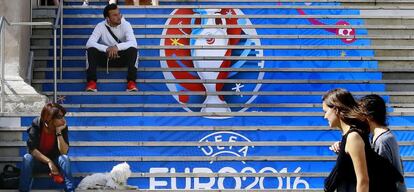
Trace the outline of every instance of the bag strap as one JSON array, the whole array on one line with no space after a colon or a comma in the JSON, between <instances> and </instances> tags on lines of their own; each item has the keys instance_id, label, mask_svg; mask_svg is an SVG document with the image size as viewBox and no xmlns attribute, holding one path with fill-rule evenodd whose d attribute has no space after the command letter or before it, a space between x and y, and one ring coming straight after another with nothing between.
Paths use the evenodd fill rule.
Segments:
<instances>
[{"instance_id":1,"label":"bag strap","mask_svg":"<svg viewBox=\"0 0 414 192\"><path fill-rule=\"evenodd\" d=\"M370 147L371 148L370 146L369 137L368 135L362 132L362 130L358 129L353 126L351 126L351 127L346 134L347 137L349 133L353 132L357 132L363 140L365 144L366 145Z\"/></svg>"},{"instance_id":2,"label":"bag strap","mask_svg":"<svg viewBox=\"0 0 414 192\"><path fill-rule=\"evenodd\" d=\"M111 35L117 42L117 43L121 43L121 42L112 31L109 26L105 25L107 29Z\"/></svg>"}]
</instances>

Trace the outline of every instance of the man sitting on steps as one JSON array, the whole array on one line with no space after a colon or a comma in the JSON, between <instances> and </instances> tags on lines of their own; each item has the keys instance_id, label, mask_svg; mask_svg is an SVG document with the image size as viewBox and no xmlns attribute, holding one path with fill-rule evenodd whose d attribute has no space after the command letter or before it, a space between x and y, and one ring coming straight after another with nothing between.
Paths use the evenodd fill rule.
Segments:
<instances>
[{"instance_id":1,"label":"man sitting on steps","mask_svg":"<svg viewBox=\"0 0 414 192\"><path fill-rule=\"evenodd\" d=\"M87 82L86 91L90 91L97 92L97 84L96 86L97 77L96 73L98 64L104 64L114 66L118 66L122 64L128 66L127 85L127 91L137 91L136 82L137 64L138 66L137 55L137 44L132 27L122 16L116 4L109 4L104 9L103 13L105 20L97 24L92 34L89 38L86 45L87 49L87 61L86 65L87 69Z\"/></svg>"}]
</instances>

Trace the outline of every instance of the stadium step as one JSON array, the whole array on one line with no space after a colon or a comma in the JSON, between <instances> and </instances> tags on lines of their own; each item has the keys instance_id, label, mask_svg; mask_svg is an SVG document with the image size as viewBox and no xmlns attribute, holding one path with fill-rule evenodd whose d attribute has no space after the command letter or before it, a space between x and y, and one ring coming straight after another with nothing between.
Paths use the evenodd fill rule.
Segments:
<instances>
[{"instance_id":1,"label":"stadium step","mask_svg":"<svg viewBox=\"0 0 414 192\"><path fill-rule=\"evenodd\" d=\"M77 182L89 173L108 172L115 164L125 161L130 163L133 173L128 183L140 187L140 191L190 191L198 186L207 186L210 180L213 189L199 189L199 191L288 191L297 188L301 190L309 184L307 191L321 191L324 179L334 164L336 156L326 148L341 137L339 131L328 127L321 110L321 96L329 89L343 87L350 90L358 97L374 93L383 96L387 102L390 126L399 142L404 162L405 177L409 188L414 188L413 149L414 82L411 78L413 59L414 2L410 0L303 0L299 1L285 0L189 0L184 2L175 0L159 0L159 6L123 6L124 0L119 0L122 13L130 21L137 39L140 58L137 83L140 91L132 93L125 92L126 67L109 67L109 75L103 67L98 70L98 93L84 92L85 76L85 44L96 23L102 20L102 9L107 4L106 0L89 0L90 6L81 8L82 0L65 0L63 31L63 76L58 78L58 101L69 110L66 118L70 129L71 149L70 155ZM53 64L51 27L33 27L31 50L35 52L34 78L32 84L39 92L53 98ZM8 153L0 158L0 164L9 163L19 164L25 151L26 129L37 114L18 113L1 116L10 119L7 125L0 125L0 131L5 140L0 142L0 150ZM254 44L219 45L214 47L186 44L182 46L174 46L160 43L172 39L202 39L207 38L254 41ZM235 63L241 61L251 64L246 67L234 68L203 68L168 66L168 62L212 61L225 59ZM174 55L160 54L169 51L188 51L192 49L215 49L250 50L248 55L214 56ZM249 20L249 24L206 25L192 24L179 25L166 22L175 19L196 19L219 18ZM244 14L213 15L173 14L176 9L223 9L240 9ZM202 72L230 72L233 78L221 79L175 78L177 74L188 73L196 77ZM230 30L240 29L244 33L220 35L200 35L188 33L195 29L218 29ZM224 96L229 101L224 104L203 103L205 96ZM205 91L202 84L224 83L223 90ZM55 188L46 177L41 177L36 188ZM200 112L202 108L230 108L232 112ZM40 21L53 19L53 13L33 18ZM199 85L201 90L185 90L179 86ZM55 11L56 7L40 6L35 11Z\"/></svg>"}]
</instances>

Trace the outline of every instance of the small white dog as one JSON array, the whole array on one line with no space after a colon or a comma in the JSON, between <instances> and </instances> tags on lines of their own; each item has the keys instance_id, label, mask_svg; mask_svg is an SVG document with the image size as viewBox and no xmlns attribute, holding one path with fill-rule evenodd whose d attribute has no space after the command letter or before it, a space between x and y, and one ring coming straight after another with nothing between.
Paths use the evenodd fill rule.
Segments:
<instances>
[{"instance_id":1,"label":"small white dog","mask_svg":"<svg viewBox=\"0 0 414 192\"><path fill-rule=\"evenodd\" d=\"M117 165L112 168L111 172L107 173L96 173L85 177L79 184L77 188L81 190L94 189L137 189L137 187L135 186L131 186L127 185L127 180L131 175L131 173L130 166L125 162Z\"/></svg>"}]
</instances>

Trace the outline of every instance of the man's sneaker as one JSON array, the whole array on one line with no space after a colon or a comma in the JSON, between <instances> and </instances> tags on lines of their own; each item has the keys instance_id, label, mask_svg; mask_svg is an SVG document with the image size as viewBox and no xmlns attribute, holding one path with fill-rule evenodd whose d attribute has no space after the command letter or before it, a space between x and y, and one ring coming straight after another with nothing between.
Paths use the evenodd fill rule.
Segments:
<instances>
[{"instance_id":1,"label":"man's sneaker","mask_svg":"<svg viewBox=\"0 0 414 192\"><path fill-rule=\"evenodd\" d=\"M137 89L135 81L128 81L127 86L127 90L125 91L131 92L138 91L138 89Z\"/></svg>"},{"instance_id":2,"label":"man's sneaker","mask_svg":"<svg viewBox=\"0 0 414 192\"><path fill-rule=\"evenodd\" d=\"M96 81L91 80L90 82L89 80L86 86L86 91L89 92L97 92L97 86Z\"/></svg>"}]
</instances>

